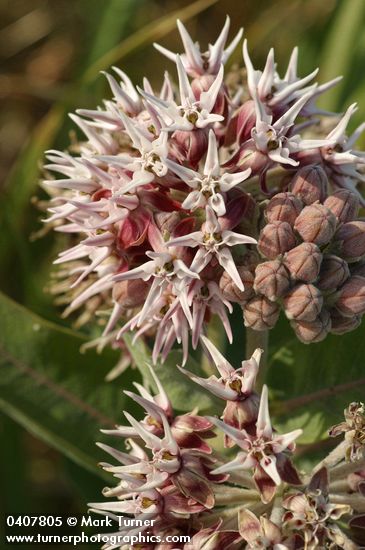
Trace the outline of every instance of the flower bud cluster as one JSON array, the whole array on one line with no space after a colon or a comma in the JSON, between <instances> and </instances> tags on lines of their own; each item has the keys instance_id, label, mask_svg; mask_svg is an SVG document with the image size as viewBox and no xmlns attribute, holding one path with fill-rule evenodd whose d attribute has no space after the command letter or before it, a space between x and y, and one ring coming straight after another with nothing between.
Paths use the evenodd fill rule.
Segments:
<instances>
[{"instance_id":1,"label":"flower bud cluster","mask_svg":"<svg viewBox=\"0 0 365 550\"><path fill-rule=\"evenodd\" d=\"M350 190L340 189L328 195L328 179L323 169L315 164L299 169L290 182L288 191L276 194L267 204L264 211L266 224L261 230L258 240L258 248L262 260L247 270L246 280L249 272L254 278L253 286L254 294L240 300L243 310L245 325L255 330L271 329L276 323L281 309L285 312L298 338L305 343L322 341L329 333L343 334L357 328L365 311L365 222L357 218L360 205L358 196Z\"/></svg>"},{"instance_id":2,"label":"flower bud cluster","mask_svg":"<svg viewBox=\"0 0 365 550\"><path fill-rule=\"evenodd\" d=\"M103 468L118 479L116 487L104 489L104 496L114 498L112 502L90 503L91 510L111 516L128 514L138 520L153 519L153 526L139 527L140 533L162 538L168 535L190 535L190 543L174 543L173 550L203 550L276 548L285 550L331 548L354 550L359 547L354 541L356 527L364 524L365 464L365 427L364 404L353 402L345 412L345 421L329 430L332 437L344 435L344 440L309 473L298 473L291 460L295 447L295 441L303 430L280 434L272 426L268 406L268 388L264 386L260 396L254 389L262 350L256 350L251 358L236 370L204 336L203 343L219 373L206 379L180 368L189 378L226 403L221 418L198 415L194 412L178 416L152 368L150 372L158 391L155 396L137 384L140 394L125 393L145 409L145 417L139 422L125 412L130 425L103 432L124 439L128 452L99 444L119 465L102 464ZM225 434L229 458L223 450L214 450L214 427ZM134 528L118 525L118 535L130 535ZM165 547L155 543L144 546L149 550L160 550ZM130 550L132 546L125 545L122 550Z\"/></svg>"}]
</instances>

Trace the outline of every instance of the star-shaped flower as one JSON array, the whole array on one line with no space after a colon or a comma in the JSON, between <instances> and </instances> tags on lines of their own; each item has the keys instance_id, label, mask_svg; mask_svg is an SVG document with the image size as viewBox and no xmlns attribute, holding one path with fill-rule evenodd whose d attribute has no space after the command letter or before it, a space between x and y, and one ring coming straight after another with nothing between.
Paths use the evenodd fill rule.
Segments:
<instances>
[{"instance_id":1,"label":"star-shaped flower","mask_svg":"<svg viewBox=\"0 0 365 550\"><path fill-rule=\"evenodd\" d=\"M226 212L225 199L226 193L239 184L246 180L251 175L251 169L232 174L226 173L221 174L220 162L219 164L217 141L213 130L209 130L209 140L207 154L203 171L203 174L169 160L164 161L168 168L181 178L192 190L182 203L182 208L189 210L194 210L198 208L202 208L208 205L213 209L218 216L223 216Z\"/></svg>"},{"instance_id":2,"label":"star-shaped flower","mask_svg":"<svg viewBox=\"0 0 365 550\"><path fill-rule=\"evenodd\" d=\"M124 114L120 113L125 129L131 140L134 148L138 151L139 155L135 156L126 153L110 156L99 156L98 159L107 164L124 167L124 169L133 173L133 180L121 187L121 193L125 194L141 186L146 185L154 181L158 177L162 177L166 175L167 171L166 159L168 154L168 134L162 131L156 139L151 140L146 136L145 132Z\"/></svg>"},{"instance_id":3,"label":"star-shaped flower","mask_svg":"<svg viewBox=\"0 0 365 550\"><path fill-rule=\"evenodd\" d=\"M215 346L211 343L207 337L201 336L202 341L214 363L221 377L212 375L207 379L202 378L182 368L179 369L195 382L218 397L225 400L234 401L244 400L253 393L262 350L256 349L250 360L243 361L241 368L235 369L223 356Z\"/></svg>"},{"instance_id":4,"label":"star-shaped flower","mask_svg":"<svg viewBox=\"0 0 365 550\"><path fill-rule=\"evenodd\" d=\"M307 104L301 108L306 111L306 117L315 114L327 114L314 105L314 99L335 85L341 78L337 78L322 85L318 86L314 84L307 86L318 73L318 68L304 78L297 77L298 52L298 48L294 48L290 58L286 73L282 79L277 72L274 57L274 49L272 48L269 53L263 71L254 69L253 65L249 56L247 44L247 40L245 40L243 46L243 55L247 72L247 81L250 94L252 98L257 97L264 104L268 107L271 112L282 112L304 95L308 95L308 100L310 103L310 109Z\"/></svg>"},{"instance_id":5,"label":"star-shaped flower","mask_svg":"<svg viewBox=\"0 0 365 550\"><path fill-rule=\"evenodd\" d=\"M185 49L185 53L181 54L181 60L186 71L191 77L197 77L206 74L217 74L222 64L224 65L236 47L242 36L243 32L242 27L239 31L228 47L225 47L230 26L230 19L227 15L224 26L214 45L208 44L208 51L201 53L199 43L194 43L182 22L177 20L178 29ZM177 54L155 43L154 47L169 59L175 62Z\"/></svg>"},{"instance_id":6,"label":"star-shaped flower","mask_svg":"<svg viewBox=\"0 0 365 550\"><path fill-rule=\"evenodd\" d=\"M252 131L252 137L257 150L267 155L269 161L276 163L285 164L296 166L300 163L291 157L292 154L305 150L328 145L329 139L317 140L308 140L302 139L300 135L295 133L295 122L296 118L304 106L311 97L311 93L307 93L296 101L280 118L274 121L272 115L267 114L264 106L256 95L254 99L256 115L256 124Z\"/></svg>"},{"instance_id":7,"label":"star-shaped flower","mask_svg":"<svg viewBox=\"0 0 365 550\"><path fill-rule=\"evenodd\" d=\"M256 515L248 509L242 507L239 512L239 531L241 536L247 543L247 548L254 550L262 550L266 549L271 550L289 550L293 546L284 544L284 538L279 526L264 516L256 517Z\"/></svg>"},{"instance_id":8,"label":"star-shaped flower","mask_svg":"<svg viewBox=\"0 0 365 550\"><path fill-rule=\"evenodd\" d=\"M139 89L141 95L145 98L147 102L152 104L166 125L165 130L169 132L177 130L191 131L196 128L204 128L211 124L223 121L224 117L212 112L219 92L222 88L224 70L222 65L220 68L215 79L208 90L201 93L198 101L195 96L182 62L180 56L176 55L176 62L179 80L180 100L178 104L173 100L163 100L149 93Z\"/></svg>"},{"instance_id":9,"label":"star-shaped flower","mask_svg":"<svg viewBox=\"0 0 365 550\"><path fill-rule=\"evenodd\" d=\"M290 531L297 532L304 541L305 548L309 550L313 550L326 547L333 548L339 544L341 548L348 550L355 550L356 547L353 542L349 540L336 523L343 515L351 513L351 508L348 504L330 503L328 470L323 466L311 479L305 492L301 492L288 495L283 501L283 505L285 512L282 520L284 527Z\"/></svg>"},{"instance_id":10,"label":"star-shaped flower","mask_svg":"<svg viewBox=\"0 0 365 550\"><path fill-rule=\"evenodd\" d=\"M245 469L254 469L254 480L264 502L269 502L273 497L277 487L286 476L288 469L291 469L291 484L301 483L289 459L284 453L286 451L293 452L295 448L295 441L301 434L303 430L299 429L280 435L274 433L271 424L268 407L268 388L264 386L262 392L256 427L255 435L248 434L244 429L239 430L213 417L207 418L221 429L242 449L233 460L214 470L216 474Z\"/></svg>"},{"instance_id":11,"label":"star-shaped flower","mask_svg":"<svg viewBox=\"0 0 365 550\"><path fill-rule=\"evenodd\" d=\"M206 221L203 225L201 230L173 239L167 243L167 247L174 246L180 246L199 247L197 252L190 267L191 271L200 273L214 257L219 263L231 277L240 290L244 290L244 286L240 277L230 249L230 247L240 244L258 244L254 238L227 230L222 230L218 220L212 208L208 205L206 208Z\"/></svg>"}]
</instances>

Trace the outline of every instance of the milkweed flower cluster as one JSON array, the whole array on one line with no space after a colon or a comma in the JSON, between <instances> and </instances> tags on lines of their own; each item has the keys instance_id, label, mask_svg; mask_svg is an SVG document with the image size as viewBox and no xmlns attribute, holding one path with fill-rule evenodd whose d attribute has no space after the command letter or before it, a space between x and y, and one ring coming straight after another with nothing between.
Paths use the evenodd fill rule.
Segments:
<instances>
[{"instance_id":1,"label":"milkweed flower cluster","mask_svg":"<svg viewBox=\"0 0 365 550\"><path fill-rule=\"evenodd\" d=\"M104 488L104 496L113 500L89 504L92 511L115 519L120 516L153 520L146 529L119 522L104 549L131 550L128 537L138 534L141 550L200 550L243 549L301 550L358 548L365 522L365 405L354 401L345 411L345 420L331 428L328 435L343 439L312 471L299 469L295 446L303 430L276 431L270 416L268 387L256 384L263 350L258 349L235 369L206 336L211 317L218 316L230 343L233 339L229 318L235 304L241 307L245 326L258 332L273 328L283 310L298 338L304 343L321 342L329 333L342 334L357 328L365 311L365 224L359 213L365 203L361 193L365 155L354 147L365 127L363 123L351 134L346 130L357 105L351 105L342 116L317 108L316 99L339 81L316 84L317 70L301 78L297 73L297 48L292 53L285 74L279 73L271 49L263 70L254 69L246 40L243 44L244 71L226 69L226 63L240 41L242 30L228 46L229 17L216 41L204 52L178 20L184 51L178 55L157 44L155 48L172 62L177 79L166 73L160 91L145 78L138 87L118 67L106 76L113 96L95 110L81 109L70 116L86 137L68 152L48 151L44 187L50 193L48 225L69 237L72 246L61 253L55 263L62 265L50 290L66 307L65 316L81 309L77 327L97 317L104 330L98 344L110 343L122 351L122 358L108 378L124 370L133 360L122 336L129 330L137 337L153 339L152 362L164 361L177 341L182 348L180 371L198 391L211 393L217 406L206 415L198 409L183 414L175 408L152 366L148 366L150 385L135 384L137 392L124 391L144 411L142 421L125 411L126 424L103 432L122 441L120 446L98 445L114 460L100 465L117 479L116 486ZM201 342L211 374L207 378L189 363L189 347L196 349ZM189 535L191 542L168 545L161 541L167 536Z\"/></svg>"},{"instance_id":2,"label":"milkweed flower cluster","mask_svg":"<svg viewBox=\"0 0 365 550\"><path fill-rule=\"evenodd\" d=\"M43 184L51 195L49 224L72 238L73 246L60 254L55 263L64 265L65 280L53 287L53 293L64 293L60 301L68 302L67 314L85 307L78 324L93 318L95 310L110 311L102 341L117 342L126 330L136 330L136 336L154 335L153 359L165 359L176 341L183 346L185 363L190 342L195 349L213 314L219 317L230 341L233 337L228 316L235 302L242 306L245 325L257 331L272 328L283 308L299 338L305 342L322 340L328 332L342 333L357 327L365 310L364 293L365 224L357 218L359 204L364 205L359 188L363 179L364 154L355 149L355 143L364 128L363 124L350 136L346 128L357 106L351 105L342 117L316 107L316 99L334 85L338 79L318 85L315 81L317 70L304 77L297 76L297 48L293 51L284 77L277 70L272 49L262 71L254 68L245 40L242 51L248 77L242 78L224 66L241 38L241 31L228 46L229 17L221 33L205 53L191 38L181 22L177 22L185 51L178 55L156 44L157 49L175 64L177 86L166 71L161 89L156 91L145 77L141 87L135 86L124 72L117 68L106 76L113 96L95 110L80 109L70 116L86 137L73 147L73 153L48 151L45 171L62 175L60 179L49 176Z\"/></svg>"},{"instance_id":3,"label":"milkweed flower cluster","mask_svg":"<svg viewBox=\"0 0 365 550\"><path fill-rule=\"evenodd\" d=\"M257 351L236 370L205 337L203 342L218 372L206 380L180 368L186 375L222 400L222 420L216 417L197 415L196 411L177 416L172 404L152 368L150 372L157 391L149 391L136 383L139 394L130 392L125 393L145 410L145 417L139 422L126 412L127 426L119 426L104 433L124 440L127 451L99 444L118 464L103 463L102 467L117 478L117 486L104 489L104 496L114 500L89 504L92 511L107 515L113 520L126 514L136 519L153 520L138 528L119 524L104 548L133 548L126 542L131 535L138 533L139 543L144 550L159 550L166 546L155 541L171 535L190 535L190 542L172 545L173 550L219 550L223 547L242 550L265 548L279 550L334 548L353 550L359 547L356 541L356 529L365 525L365 409L362 403L352 403L345 412L345 421L329 430L332 437L344 435L343 441L311 472L298 472L292 461L295 456L295 441L301 434L301 429L282 434L273 429L268 408L268 388L264 386L260 396L255 390L255 379L259 366L261 350ZM236 452L232 460L216 448L214 437L218 432L225 433L225 444Z\"/></svg>"}]
</instances>

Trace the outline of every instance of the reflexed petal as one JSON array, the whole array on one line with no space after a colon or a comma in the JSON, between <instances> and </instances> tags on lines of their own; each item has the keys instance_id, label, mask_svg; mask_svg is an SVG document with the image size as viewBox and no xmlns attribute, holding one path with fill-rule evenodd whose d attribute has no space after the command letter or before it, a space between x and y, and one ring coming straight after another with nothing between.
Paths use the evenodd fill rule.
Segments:
<instances>
[{"instance_id":1,"label":"reflexed petal","mask_svg":"<svg viewBox=\"0 0 365 550\"><path fill-rule=\"evenodd\" d=\"M209 136L208 147L204 169L204 174L208 176L218 176L220 171L219 168L220 168L218 154L218 148L216 139L214 131L211 129L209 132Z\"/></svg>"},{"instance_id":2,"label":"reflexed petal","mask_svg":"<svg viewBox=\"0 0 365 550\"><path fill-rule=\"evenodd\" d=\"M273 48L271 48L267 57L266 64L261 76L257 87L260 98L266 98L272 91L273 84L274 80L275 69L274 52Z\"/></svg>"},{"instance_id":3,"label":"reflexed petal","mask_svg":"<svg viewBox=\"0 0 365 550\"><path fill-rule=\"evenodd\" d=\"M187 184L194 189L197 185L195 181L199 176L200 174L184 166L178 164L166 158L165 163L168 168L177 175Z\"/></svg>"},{"instance_id":4,"label":"reflexed petal","mask_svg":"<svg viewBox=\"0 0 365 550\"><path fill-rule=\"evenodd\" d=\"M196 254L190 267L194 271L198 273L199 273L207 266L211 259L213 255L211 252L208 252L203 249L200 248Z\"/></svg>"},{"instance_id":5,"label":"reflexed petal","mask_svg":"<svg viewBox=\"0 0 365 550\"><path fill-rule=\"evenodd\" d=\"M146 430L138 421L133 418L131 414L124 410L124 415L139 435L145 442L148 447L152 449L161 449L161 440L156 436Z\"/></svg>"},{"instance_id":6,"label":"reflexed petal","mask_svg":"<svg viewBox=\"0 0 365 550\"><path fill-rule=\"evenodd\" d=\"M189 62L192 67L200 69L202 67L202 63L200 51L198 47L194 43L182 22L178 18L177 22L177 26L185 49L186 56Z\"/></svg>"},{"instance_id":7,"label":"reflexed petal","mask_svg":"<svg viewBox=\"0 0 365 550\"><path fill-rule=\"evenodd\" d=\"M251 173L251 168L248 168L248 169L244 171L231 174L227 173L223 175L220 179L220 186L223 192L224 191L229 191L230 189L246 180L250 175Z\"/></svg>"},{"instance_id":8,"label":"reflexed petal","mask_svg":"<svg viewBox=\"0 0 365 550\"><path fill-rule=\"evenodd\" d=\"M214 81L210 87L208 91L203 91L200 96L200 104L203 110L204 109L209 113L211 112L215 104L218 94L222 87L223 78L224 74L224 68L222 64ZM220 120L224 118L218 115Z\"/></svg>"},{"instance_id":9,"label":"reflexed petal","mask_svg":"<svg viewBox=\"0 0 365 550\"><path fill-rule=\"evenodd\" d=\"M257 428L257 433L260 437L263 436L268 439L272 439L272 429L270 417L269 413L268 400L268 389L265 384L262 389L260 404L256 426Z\"/></svg>"},{"instance_id":10,"label":"reflexed petal","mask_svg":"<svg viewBox=\"0 0 365 550\"><path fill-rule=\"evenodd\" d=\"M193 92L187 75L180 57L179 55L176 55L176 62L178 74L181 102L183 106L189 105L195 102L195 97Z\"/></svg>"},{"instance_id":11,"label":"reflexed petal","mask_svg":"<svg viewBox=\"0 0 365 550\"><path fill-rule=\"evenodd\" d=\"M252 98L255 99L256 95L256 89L260 75L260 71L255 71L248 53L247 40L245 39L243 43L243 55L246 68L247 72L247 77L249 90Z\"/></svg>"},{"instance_id":12,"label":"reflexed petal","mask_svg":"<svg viewBox=\"0 0 365 550\"><path fill-rule=\"evenodd\" d=\"M239 523L239 532L242 537L245 541L249 543L253 543L262 535L262 531L260 522L253 512L248 509L242 508L239 511L238 521Z\"/></svg>"},{"instance_id":13,"label":"reflexed petal","mask_svg":"<svg viewBox=\"0 0 365 550\"><path fill-rule=\"evenodd\" d=\"M215 211L218 216L222 216L226 213L226 209L225 202L221 194L218 193L213 195L208 199L208 203L211 208Z\"/></svg>"},{"instance_id":14,"label":"reflexed petal","mask_svg":"<svg viewBox=\"0 0 365 550\"><path fill-rule=\"evenodd\" d=\"M217 258L219 263L225 270L230 276L239 289L242 291L244 290L244 286L231 253L228 247L225 247L218 252Z\"/></svg>"},{"instance_id":15,"label":"reflexed petal","mask_svg":"<svg viewBox=\"0 0 365 550\"><path fill-rule=\"evenodd\" d=\"M224 63L223 56L225 43L226 43L230 26L230 19L227 14L225 23L222 30L215 43L209 49L209 68L211 72L215 72L218 68L223 61Z\"/></svg>"},{"instance_id":16,"label":"reflexed petal","mask_svg":"<svg viewBox=\"0 0 365 550\"><path fill-rule=\"evenodd\" d=\"M277 469L282 480L292 485L300 485L303 483L299 476L297 471L290 459L283 453L276 454L276 463Z\"/></svg>"},{"instance_id":17,"label":"reflexed petal","mask_svg":"<svg viewBox=\"0 0 365 550\"><path fill-rule=\"evenodd\" d=\"M314 474L309 484L308 489L313 492L320 490L323 495L328 495L329 487L329 475L328 471L326 467L322 467L319 471Z\"/></svg>"},{"instance_id":18,"label":"reflexed petal","mask_svg":"<svg viewBox=\"0 0 365 550\"><path fill-rule=\"evenodd\" d=\"M249 443L250 439L247 433L243 428L239 430L223 422L217 418L208 416L206 418L214 424L219 428L227 435L232 439L246 452L249 448Z\"/></svg>"},{"instance_id":19,"label":"reflexed petal","mask_svg":"<svg viewBox=\"0 0 365 550\"><path fill-rule=\"evenodd\" d=\"M214 494L210 483L186 468L182 468L181 471L173 476L173 481L177 488L187 497L191 498L209 509L213 508L215 503Z\"/></svg>"},{"instance_id":20,"label":"reflexed petal","mask_svg":"<svg viewBox=\"0 0 365 550\"><path fill-rule=\"evenodd\" d=\"M225 388L225 386L214 377L212 376L207 379L201 378L187 370L183 368L178 367L181 372L187 376L196 383L198 384L218 397L227 400L235 400L237 393L229 388Z\"/></svg>"},{"instance_id":21,"label":"reflexed petal","mask_svg":"<svg viewBox=\"0 0 365 550\"><path fill-rule=\"evenodd\" d=\"M249 236L233 232L229 230L225 230L222 234L225 243L229 246L233 246L239 244L257 244L257 240Z\"/></svg>"},{"instance_id":22,"label":"reflexed petal","mask_svg":"<svg viewBox=\"0 0 365 550\"><path fill-rule=\"evenodd\" d=\"M295 440L303 433L303 429L297 429L287 434L277 435L274 436L274 441L273 446L275 450L275 452L281 452L289 448L291 450L290 448Z\"/></svg>"},{"instance_id":23,"label":"reflexed petal","mask_svg":"<svg viewBox=\"0 0 365 550\"><path fill-rule=\"evenodd\" d=\"M346 112L337 125L328 135L327 138L329 140L334 144L342 140L349 121L353 114L357 109L357 105L358 104L354 103L349 106Z\"/></svg>"},{"instance_id":24,"label":"reflexed petal","mask_svg":"<svg viewBox=\"0 0 365 550\"><path fill-rule=\"evenodd\" d=\"M210 341L207 337L202 335L201 339L204 345L207 349L210 355L222 378L228 378L231 373L235 371L233 367Z\"/></svg>"},{"instance_id":25,"label":"reflexed petal","mask_svg":"<svg viewBox=\"0 0 365 550\"><path fill-rule=\"evenodd\" d=\"M264 534L269 540L272 545L276 545L281 542L282 536L280 528L274 523L264 516L260 516L260 520ZM278 550L277 546L275 546L275 550ZM283 545L284 549L286 547Z\"/></svg>"},{"instance_id":26,"label":"reflexed petal","mask_svg":"<svg viewBox=\"0 0 365 550\"><path fill-rule=\"evenodd\" d=\"M291 496L285 498L284 503L285 508L299 515L299 516L305 513L308 504L305 495L301 493L296 493L298 494L290 495Z\"/></svg>"},{"instance_id":27,"label":"reflexed petal","mask_svg":"<svg viewBox=\"0 0 365 550\"><path fill-rule=\"evenodd\" d=\"M168 247L175 246L186 246L195 247L199 245L201 243L204 236L202 232L201 231L197 231L186 235L172 239L166 243L167 248ZM192 266L191 269L193 270Z\"/></svg>"},{"instance_id":28,"label":"reflexed petal","mask_svg":"<svg viewBox=\"0 0 365 550\"><path fill-rule=\"evenodd\" d=\"M279 129L284 127L288 128L294 124L296 118L301 110L304 106L309 100L312 96L312 92L309 92L295 102L277 121L272 124L275 129Z\"/></svg>"},{"instance_id":29,"label":"reflexed petal","mask_svg":"<svg viewBox=\"0 0 365 550\"><path fill-rule=\"evenodd\" d=\"M113 279L115 282L120 281L136 279L141 279L145 281L149 280L154 272L156 265L154 261L149 261L142 265L126 272L120 273L114 276Z\"/></svg>"},{"instance_id":30,"label":"reflexed petal","mask_svg":"<svg viewBox=\"0 0 365 550\"><path fill-rule=\"evenodd\" d=\"M260 465L263 471L273 480L276 485L280 485L281 481L281 479L276 466L276 457L272 455L273 456L266 456L262 459L260 461Z\"/></svg>"},{"instance_id":31,"label":"reflexed petal","mask_svg":"<svg viewBox=\"0 0 365 550\"><path fill-rule=\"evenodd\" d=\"M276 492L277 485L273 479L258 465L255 470L254 476L254 480L257 487L260 492L262 501L265 503L269 503L273 498Z\"/></svg>"}]
</instances>

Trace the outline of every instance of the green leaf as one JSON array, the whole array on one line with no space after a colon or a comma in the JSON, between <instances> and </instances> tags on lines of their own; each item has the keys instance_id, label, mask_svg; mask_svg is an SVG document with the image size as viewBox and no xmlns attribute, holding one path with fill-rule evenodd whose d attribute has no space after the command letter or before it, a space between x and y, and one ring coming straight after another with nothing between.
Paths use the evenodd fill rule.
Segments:
<instances>
[{"instance_id":1,"label":"green leaf","mask_svg":"<svg viewBox=\"0 0 365 550\"><path fill-rule=\"evenodd\" d=\"M356 48L356 38L362 30L364 24L365 8L365 2L362 0L350 0L340 3L330 30L327 34L326 40L322 50L321 61L320 65L321 69L321 80L324 82L340 75L347 76L331 90L325 94L324 98L320 100L319 105L328 110L337 110L341 105L341 97L346 84L346 78L352 76L350 70L353 64L354 51Z\"/></svg>"},{"instance_id":2,"label":"green leaf","mask_svg":"<svg viewBox=\"0 0 365 550\"><path fill-rule=\"evenodd\" d=\"M216 414L222 411L223 407L223 402L216 398L207 391L205 391L198 385L192 381L178 370L177 365L182 365L182 353L178 350L172 350L164 364L158 363L153 367L175 409L184 412L189 412L196 408L202 413L208 414ZM152 365L151 352L140 338L133 344L131 334L126 334L123 338L137 366L141 372L144 378L148 380L150 384L154 385L147 367L147 363ZM189 357L187 364L185 368L190 371L205 376L200 370L198 363L193 358Z\"/></svg>"},{"instance_id":3,"label":"green leaf","mask_svg":"<svg viewBox=\"0 0 365 550\"><path fill-rule=\"evenodd\" d=\"M27 429L90 471L99 471L95 464L104 456L95 445L95 440L102 437L99 433L99 428L110 428L120 421L125 399L120 388L120 382L113 384L104 382L105 375L117 360L116 354L110 351L101 356L92 351L81 355L79 349L85 339L79 335L42 319L0 293L0 362L1 366L0 391L0 409ZM123 374L123 387L131 387L131 381L128 373ZM132 404L128 401L128 411Z\"/></svg>"},{"instance_id":4,"label":"green leaf","mask_svg":"<svg viewBox=\"0 0 365 550\"><path fill-rule=\"evenodd\" d=\"M286 335L286 341L273 351L270 359L268 384L273 392L283 403L273 403L272 411L277 414L276 425L280 431L289 429L302 428L304 432L300 440L301 443L310 443L327 436L327 431L332 425L341 421L344 408L352 401L365 400L365 374L364 369L365 341L362 327L348 334L340 336L329 335L323 342L309 345L302 344L293 334L287 323L281 325L279 339ZM277 331L270 335L274 344ZM307 396L305 400L298 399ZM284 406L287 400L288 406Z\"/></svg>"},{"instance_id":5,"label":"green leaf","mask_svg":"<svg viewBox=\"0 0 365 550\"><path fill-rule=\"evenodd\" d=\"M143 47L145 44L151 44L155 41L160 39L175 29L177 19L184 21L189 20L217 2L219 0L198 0L182 8L171 12L156 20L144 26L122 41L89 67L82 79L86 82L94 80L96 74L112 65L121 59Z\"/></svg>"},{"instance_id":6,"label":"green leaf","mask_svg":"<svg viewBox=\"0 0 365 550\"><path fill-rule=\"evenodd\" d=\"M143 5L144 0L123 0L123 3L118 0L109 0L109 4L105 4L104 11L100 11L100 5L96 5L96 14L91 14L97 31L93 39L88 55L86 66L90 66L107 53L110 49L114 47L122 37L126 35L126 29L131 20L133 21L134 12Z\"/></svg>"}]
</instances>

